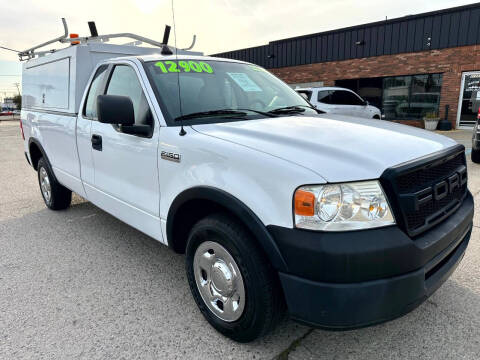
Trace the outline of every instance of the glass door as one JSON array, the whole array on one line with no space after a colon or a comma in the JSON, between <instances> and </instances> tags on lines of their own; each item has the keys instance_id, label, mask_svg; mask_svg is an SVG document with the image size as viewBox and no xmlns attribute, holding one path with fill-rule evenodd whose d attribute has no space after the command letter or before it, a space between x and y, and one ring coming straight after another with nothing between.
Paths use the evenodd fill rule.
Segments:
<instances>
[{"instance_id":1,"label":"glass door","mask_svg":"<svg viewBox=\"0 0 480 360\"><path fill-rule=\"evenodd\" d=\"M470 72L462 74L462 79L459 103L457 114L457 127L462 128L469 128L474 126L480 105L480 72Z\"/></svg>"}]
</instances>

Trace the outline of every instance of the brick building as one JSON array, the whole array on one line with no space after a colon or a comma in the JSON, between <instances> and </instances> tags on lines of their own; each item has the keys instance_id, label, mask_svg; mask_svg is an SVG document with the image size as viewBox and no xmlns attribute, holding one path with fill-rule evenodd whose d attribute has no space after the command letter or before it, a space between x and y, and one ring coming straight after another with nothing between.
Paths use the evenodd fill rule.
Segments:
<instances>
[{"instance_id":1,"label":"brick building","mask_svg":"<svg viewBox=\"0 0 480 360\"><path fill-rule=\"evenodd\" d=\"M213 56L237 59L258 64L268 69L294 87L311 85L338 86L350 88L374 105L381 109L384 119L405 123L416 126L423 126L422 117L433 113L443 118L447 116L453 127L472 127L480 105L480 3L399 18L341 29L270 42L266 45L221 53Z\"/></svg>"}]
</instances>

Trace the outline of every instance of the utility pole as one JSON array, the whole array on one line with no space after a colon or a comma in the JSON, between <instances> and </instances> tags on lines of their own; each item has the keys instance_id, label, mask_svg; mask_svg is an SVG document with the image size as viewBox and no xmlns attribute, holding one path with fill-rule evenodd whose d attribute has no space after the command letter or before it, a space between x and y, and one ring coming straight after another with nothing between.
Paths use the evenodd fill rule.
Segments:
<instances>
[{"instance_id":1,"label":"utility pole","mask_svg":"<svg viewBox=\"0 0 480 360\"><path fill-rule=\"evenodd\" d=\"M20 92L19 87L20 83L16 82L13 84L15 85L17 89L18 95L20 95Z\"/></svg>"}]
</instances>

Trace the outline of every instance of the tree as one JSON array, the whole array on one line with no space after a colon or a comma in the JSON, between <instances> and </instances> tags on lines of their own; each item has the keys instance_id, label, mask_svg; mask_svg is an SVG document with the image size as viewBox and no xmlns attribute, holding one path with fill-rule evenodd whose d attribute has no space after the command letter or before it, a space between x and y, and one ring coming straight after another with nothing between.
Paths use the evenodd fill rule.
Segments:
<instances>
[{"instance_id":1,"label":"tree","mask_svg":"<svg viewBox=\"0 0 480 360\"><path fill-rule=\"evenodd\" d=\"M13 102L16 104L17 108L17 109L21 109L22 100L22 96L20 95L15 95L13 98Z\"/></svg>"}]
</instances>

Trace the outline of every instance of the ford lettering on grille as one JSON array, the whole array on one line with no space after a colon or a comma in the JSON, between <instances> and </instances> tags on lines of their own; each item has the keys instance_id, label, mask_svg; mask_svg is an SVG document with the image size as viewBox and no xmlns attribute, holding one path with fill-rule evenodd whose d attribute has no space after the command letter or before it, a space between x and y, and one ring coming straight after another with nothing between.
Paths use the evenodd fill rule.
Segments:
<instances>
[{"instance_id":1,"label":"ford lettering on grille","mask_svg":"<svg viewBox=\"0 0 480 360\"><path fill-rule=\"evenodd\" d=\"M449 149L417 160L387 169L381 176L382 185L392 203L392 208L398 224L409 236L415 237L439 223L455 212L462 203L467 193L467 170L464 149L463 145L457 145Z\"/></svg>"},{"instance_id":2,"label":"ford lettering on grille","mask_svg":"<svg viewBox=\"0 0 480 360\"><path fill-rule=\"evenodd\" d=\"M401 198L410 198L412 202L411 204L406 206L411 210L418 211L422 205L424 205L432 201L439 201L446 197L447 195L451 194L456 190L460 188L467 183L467 170L465 166L461 166L463 167L446 179L431 186L417 192L413 194L401 195Z\"/></svg>"}]
</instances>

